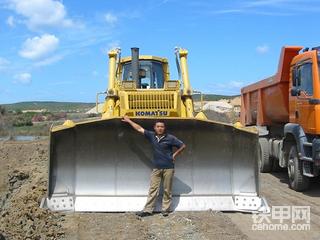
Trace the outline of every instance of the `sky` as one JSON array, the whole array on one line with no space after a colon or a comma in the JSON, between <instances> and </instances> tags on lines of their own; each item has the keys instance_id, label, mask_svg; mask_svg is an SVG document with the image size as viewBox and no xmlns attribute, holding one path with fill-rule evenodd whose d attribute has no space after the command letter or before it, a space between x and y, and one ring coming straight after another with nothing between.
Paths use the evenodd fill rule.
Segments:
<instances>
[{"instance_id":1,"label":"sky","mask_svg":"<svg viewBox=\"0 0 320 240\"><path fill-rule=\"evenodd\" d=\"M190 79L193 89L207 93L230 95L239 94L242 87L274 74L277 68L281 47L285 45L296 45L310 47L320 46L319 20L320 16L320 0L234 0L216 1L194 0L148 0L132 1L93 0L89 1L69 0L0 0L0 104L24 101L61 101L94 102L96 93L105 91L107 86L108 59L107 54L108 50L114 47L121 47L123 56L130 55L130 47L139 47L141 54L165 57L169 58L171 79L178 79L175 63L174 48L178 46L189 50L188 61Z\"/></svg>"}]
</instances>

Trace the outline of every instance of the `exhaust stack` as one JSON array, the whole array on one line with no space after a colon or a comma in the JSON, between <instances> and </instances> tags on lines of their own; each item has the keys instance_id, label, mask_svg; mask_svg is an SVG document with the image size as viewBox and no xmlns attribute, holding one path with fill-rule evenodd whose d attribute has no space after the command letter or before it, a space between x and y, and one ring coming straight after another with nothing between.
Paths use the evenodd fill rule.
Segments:
<instances>
[{"instance_id":1,"label":"exhaust stack","mask_svg":"<svg viewBox=\"0 0 320 240\"><path fill-rule=\"evenodd\" d=\"M138 88L140 88L139 68L139 48L133 47L135 48L131 48L131 64L132 80L136 82L137 89Z\"/></svg>"}]
</instances>

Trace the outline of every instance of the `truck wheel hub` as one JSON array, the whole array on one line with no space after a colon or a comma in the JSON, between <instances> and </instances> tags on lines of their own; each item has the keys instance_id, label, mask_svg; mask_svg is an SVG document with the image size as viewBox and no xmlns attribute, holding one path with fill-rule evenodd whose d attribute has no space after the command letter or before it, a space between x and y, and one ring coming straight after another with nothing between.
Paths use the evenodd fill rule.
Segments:
<instances>
[{"instance_id":1,"label":"truck wheel hub","mask_svg":"<svg viewBox=\"0 0 320 240\"><path fill-rule=\"evenodd\" d=\"M295 173L294 166L294 157L290 155L289 157L288 166L288 175L290 180L293 180L294 178L294 171Z\"/></svg>"}]
</instances>

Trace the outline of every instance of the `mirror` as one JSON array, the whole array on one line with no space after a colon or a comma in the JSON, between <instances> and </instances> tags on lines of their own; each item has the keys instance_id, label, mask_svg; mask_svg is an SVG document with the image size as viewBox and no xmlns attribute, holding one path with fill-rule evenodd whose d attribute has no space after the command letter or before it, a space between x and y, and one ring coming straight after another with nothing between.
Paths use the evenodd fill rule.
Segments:
<instances>
[{"instance_id":1,"label":"mirror","mask_svg":"<svg viewBox=\"0 0 320 240\"><path fill-rule=\"evenodd\" d=\"M291 90L291 96L299 96L301 92L301 90L295 87L294 86Z\"/></svg>"}]
</instances>

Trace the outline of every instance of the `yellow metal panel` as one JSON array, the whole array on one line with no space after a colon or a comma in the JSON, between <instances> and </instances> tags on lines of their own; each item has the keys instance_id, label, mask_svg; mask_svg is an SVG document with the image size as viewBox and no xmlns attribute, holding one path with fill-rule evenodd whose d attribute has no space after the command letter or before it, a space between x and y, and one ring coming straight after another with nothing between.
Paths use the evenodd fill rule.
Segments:
<instances>
[{"instance_id":1,"label":"yellow metal panel","mask_svg":"<svg viewBox=\"0 0 320 240\"><path fill-rule=\"evenodd\" d=\"M195 118L205 120L207 119L206 115L202 112L201 112L197 113L197 115L195 117Z\"/></svg>"},{"instance_id":2,"label":"yellow metal panel","mask_svg":"<svg viewBox=\"0 0 320 240\"><path fill-rule=\"evenodd\" d=\"M128 109L149 109L153 110L162 109L175 109L175 95L177 95L178 94L174 91L170 92L166 91L151 91L137 92L133 91L135 92L127 92L123 95L126 99L122 100L126 101L127 98L128 104Z\"/></svg>"},{"instance_id":3,"label":"yellow metal panel","mask_svg":"<svg viewBox=\"0 0 320 240\"><path fill-rule=\"evenodd\" d=\"M165 63L169 63L168 62L167 58L157 57L159 56L144 55L140 55L139 58L139 60L153 60ZM131 57L127 56L129 57L124 57L121 59L121 63L125 63L131 61Z\"/></svg>"}]
</instances>

